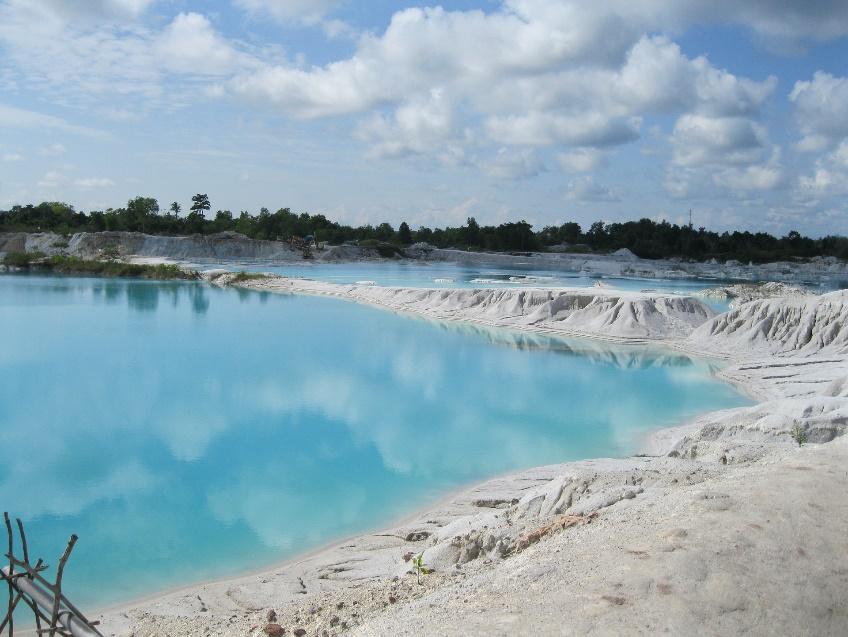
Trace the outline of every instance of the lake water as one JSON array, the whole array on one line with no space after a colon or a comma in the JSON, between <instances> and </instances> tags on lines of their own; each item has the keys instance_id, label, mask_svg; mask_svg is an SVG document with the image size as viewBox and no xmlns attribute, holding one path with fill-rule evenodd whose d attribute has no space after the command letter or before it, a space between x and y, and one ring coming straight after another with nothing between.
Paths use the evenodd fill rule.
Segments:
<instances>
[{"instance_id":1,"label":"lake water","mask_svg":"<svg viewBox=\"0 0 848 637\"><path fill-rule=\"evenodd\" d=\"M173 586L265 566L343 536L379 527L434 501L456 487L511 470L574 459L632 454L645 432L711 410L748 404L736 391L712 378L709 364L680 355L428 322L334 299L274 295L209 287L204 284L2 275L0 282L0 431L5 460L0 466L0 503L27 523L31 552L54 564L71 532L81 536L66 573L67 593L86 608L99 607Z\"/></svg>"},{"instance_id":2,"label":"lake water","mask_svg":"<svg viewBox=\"0 0 848 637\"><path fill-rule=\"evenodd\" d=\"M600 280L611 287L627 290L639 290L648 288L667 292L690 293L715 286L721 282L689 279L649 279L589 276L580 272L522 267L517 265L510 267L502 266L470 265L446 262L387 261L383 262L324 263L287 264L277 265L250 262L209 262L195 265L202 268L223 267L234 270L272 272L287 276L308 278L335 283L348 284L363 280L370 280L381 286L395 286L449 288L548 286L568 287L590 287Z\"/></svg>"}]
</instances>

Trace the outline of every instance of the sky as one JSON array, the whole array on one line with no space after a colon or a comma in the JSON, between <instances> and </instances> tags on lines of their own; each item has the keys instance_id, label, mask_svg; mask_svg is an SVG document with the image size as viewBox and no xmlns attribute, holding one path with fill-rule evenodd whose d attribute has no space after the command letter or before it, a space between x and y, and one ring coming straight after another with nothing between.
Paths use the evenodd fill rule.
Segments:
<instances>
[{"instance_id":1,"label":"sky","mask_svg":"<svg viewBox=\"0 0 848 637\"><path fill-rule=\"evenodd\" d=\"M647 218L693 223L717 230L744 229L782 234L794 229L813 236L848 232L848 1L836 0L454 0L436 5L407 0L0 0L0 206L62 200L86 211L121 206L134 196L155 196L164 210L175 200L187 210L193 193L208 193L214 209L257 212L261 206L319 213L350 224L408 221L412 227L459 225L472 215L482 224L524 219L537 226Z\"/></svg>"}]
</instances>

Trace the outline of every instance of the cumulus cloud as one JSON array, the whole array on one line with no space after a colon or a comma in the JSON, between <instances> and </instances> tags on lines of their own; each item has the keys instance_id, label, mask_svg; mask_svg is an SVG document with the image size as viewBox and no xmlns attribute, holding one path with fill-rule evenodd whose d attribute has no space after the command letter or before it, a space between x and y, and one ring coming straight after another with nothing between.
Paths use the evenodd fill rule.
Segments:
<instances>
[{"instance_id":1,"label":"cumulus cloud","mask_svg":"<svg viewBox=\"0 0 848 637\"><path fill-rule=\"evenodd\" d=\"M75 180L74 185L79 188L86 189L94 189L110 187L116 185L111 179L99 177L91 177L89 178L84 178Z\"/></svg>"},{"instance_id":2,"label":"cumulus cloud","mask_svg":"<svg viewBox=\"0 0 848 637\"><path fill-rule=\"evenodd\" d=\"M357 131L359 138L372 144L371 156L380 158L395 157L427 153L437 148L445 148L450 156L450 142L459 142L466 133L458 127L454 114L453 107L441 89L432 89L426 97L408 102L397 108L391 116L377 115L363 123Z\"/></svg>"},{"instance_id":3,"label":"cumulus cloud","mask_svg":"<svg viewBox=\"0 0 848 637\"><path fill-rule=\"evenodd\" d=\"M153 0L94 0L84 3L55 0L0 0L0 45L6 60L4 81L11 84L23 78L43 95L60 94L64 103L97 105L97 111L117 120L144 115L158 106L181 106L197 100L234 98L291 118L347 117L338 130L352 130L370 159L400 158L475 166L496 179L520 179L539 175L551 161L575 177L567 191L574 200L603 201L620 196L614 188L601 187L590 175L621 147L641 139L645 122L662 126L654 144L662 144L667 192L681 198L721 191L742 196L774 190L790 182L807 193L831 192L842 173L834 151L848 136L848 79L820 72L794 86L790 95L801 135L798 148L824 154L806 159L809 170L803 179L788 175L762 115L776 91L775 77L746 78L716 66L708 57L690 57L671 39L694 25L739 25L764 41L801 45L848 35L848 4L839 0L783 0L778 8L772 0L643 0L599 0L504 0L483 5L484 10L450 10L438 7L404 9L394 13L383 30L358 35L349 54L325 64L311 66L305 56L288 57L270 42L264 49L255 38L232 39L216 28L214 13L183 12L170 19L152 16ZM257 20L271 18L290 25L319 25L329 37L350 32L348 26L330 18L341 0L232 0L232 4ZM0 106L0 124L86 132L63 119ZM109 95L121 100L107 105Z\"/></svg>"},{"instance_id":4,"label":"cumulus cloud","mask_svg":"<svg viewBox=\"0 0 848 637\"><path fill-rule=\"evenodd\" d=\"M63 174L57 171L47 171L44 175L37 183L37 187L47 189L51 189L66 185L68 182L68 178Z\"/></svg>"},{"instance_id":5,"label":"cumulus cloud","mask_svg":"<svg viewBox=\"0 0 848 637\"><path fill-rule=\"evenodd\" d=\"M799 184L802 196L815 201L831 197L848 195L848 140L845 140L833 151L817 159L812 174L802 175L799 179Z\"/></svg>"},{"instance_id":6,"label":"cumulus cloud","mask_svg":"<svg viewBox=\"0 0 848 637\"><path fill-rule=\"evenodd\" d=\"M572 151L558 154L557 159L564 170L568 172L582 173L591 172L606 161L606 155L596 149L588 148L578 148Z\"/></svg>"},{"instance_id":7,"label":"cumulus cloud","mask_svg":"<svg viewBox=\"0 0 848 637\"><path fill-rule=\"evenodd\" d=\"M526 145L547 145L557 143L578 146L589 146L602 147L619 145L638 139L641 122L640 117L618 118L596 112L589 112L562 114L553 112L543 113L524 114L489 118L486 124L487 130L492 139L502 143Z\"/></svg>"},{"instance_id":8,"label":"cumulus cloud","mask_svg":"<svg viewBox=\"0 0 848 637\"><path fill-rule=\"evenodd\" d=\"M483 170L493 178L515 180L535 177L546 170L544 163L532 149L518 149L501 147L491 159L483 163Z\"/></svg>"},{"instance_id":9,"label":"cumulus cloud","mask_svg":"<svg viewBox=\"0 0 848 637\"><path fill-rule=\"evenodd\" d=\"M678 119L671 138L674 150L673 163L682 166L692 166L738 164L749 164L760 159L766 144L766 133L764 127L746 118L736 117L713 118L700 115L684 115Z\"/></svg>"},{"instance_id":10,"label":"cumulus cloud","mask_svg":"<svg viewBox=\"0 0 848 637\"><path fill-rule=\"evenodd\" d=\"M676 44L661 36L647 37L627 28L614 38L607 31L619 23L608 15L570 5L569 11L538 2L507 2L501 11L489 14L478 11L453 12L442 9L409 9L395 14L384 34L364 37L353 56L320 67L306 68L267 64L253 72L238 74L228 85L233 94L274 107L294 117L309 118L366 113L390 105L392 115L371 115L358 129L358 136L371 145L370 156L379 157L444 153L445 144L452 139L453 156L470 142L525 147L554 145L588 149L609 148L638 140L645 115L689 112L712 118L757 118L763 102L772 95L777 80L770 78L760 82L737 77L711 65L706 58L688 59Z\"/></svg>"},{"instance_id":11,"label":"cumulus cloud","mask_svg":"<svg viewBox=\"0 0 848 637\"><path fill-rule=\"evenodd\" d=\"M195 13L181 13L169 24L155 42L154 49L162 63L168 68L176 72L212 75L226 75L232 72L238 55L228 42L216 33L210 22L205 16Z\"/></svg>"},{"instance_id":12,"label":"cumulus cloud","mask_svg":"<svg viewBox=\"0 0 848 637\"><path fill-rule=\"evenodd\" d=\"M620 194L616 191L608 187L598 183L591 177L588 176L573 180L569 184L567 194L567 198L580 202L616 202L621 200Z\"/></svg>"},{"instance_id":13,"label":"cumulus cloud","mask_svg":"<svg viewBox=\"0 0 848 637\"><path fill-rule=\"evenodd\" d=\"M775 153L774 158L764 165L751 165L741 169L729 168L719 171L713 178L716 184L727 188L735 192L758 191L771 191L783 183L783 170L779 160L780 153Z\"/></svg>"},{"instance_id":14,"label":"cumulus cloud","mask_svg":"<svg viewBox=\"0 0 848 637\"><path fill-rule=\"evenodd\" d=\"M820 71L815 73L812 80L796 82L789 97L795 108L795 116L803 136L798 145L800 151L820 151L832 146L848 136L848 78L838 77Z\"/></svg>"}]
</instances>

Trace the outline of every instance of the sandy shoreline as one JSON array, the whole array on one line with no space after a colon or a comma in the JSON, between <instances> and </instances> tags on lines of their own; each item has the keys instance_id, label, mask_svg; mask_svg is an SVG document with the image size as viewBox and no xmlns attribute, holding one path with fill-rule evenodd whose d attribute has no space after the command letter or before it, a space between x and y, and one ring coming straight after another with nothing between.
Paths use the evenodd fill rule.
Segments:
<instances>
[{"instance_id":1,"label":"sandy shoreline","mask_svg":"<svg viewBox=\"0 0 848 637\"><path fill-rule=\"evenodd\" d=\"M848 346L838 328L848 302L848 293L808 298L753 301L743 305L728 326L715 316L699 316L684 326L676 317L692 315L694 304L667 303L670 295L619 292L612 290L563 290L561 300L549 298L549 291L515 290L489 300L474 296L474 291L426 291L337 285L278 277L240 282L241 287L273 292L334 296L434 320L453 320L495 328L659 347L727 361L718 376L763 403L751 407L706 414L691 423L657 432L645 444L646 456L612 460L588 460L515 472L458 490L397 522L381 533L362 534L326 545L267 569L222 581L208 582L149 597L100 613L109 634L155 635L258 634L267 610L275 608L291 629L302 623L311 634L384 634L385 629L400 633L403 620L398 608L414 609L422 598L444 594L456 586L452 576L462 569L479 580L478 593L497 581L497 570L525 559L521 539L567 514L580 520L611 519L636 502L652 502L661 507L694 472L706 475L705 482L734 479L735 474L780 464L795 456L790 428L800 423L812 442L827 442L842 434L848 422L848 362ZM438 570L423 587L409 589L402 553L423 551L427 562ZM314 613L316 599L337 604L360 604L370 610L341 619ZM792 337L810 312L815 315L813 332L820 323L828 338L793 344ZM797 313L784 318L784 329L764 332L757 316L786 313L788 308ZM666 472L670 477L661 488L641 490L646 476ZM402 603L368 602L388 586ZM641 320L629 324L608 320L631 308ZM588 304L572 303L574 295L596 299ZM824 447L848 453L842 441ZM631 476L633 485L622 487L621 476ZM212 282L229 285L226 274ZM461 627L465 618L456 617L454 628ZM541 498L547 504L538 509L534 503ZM368 632L371 624L383 628Z\"/></svg>"}]
</instances>

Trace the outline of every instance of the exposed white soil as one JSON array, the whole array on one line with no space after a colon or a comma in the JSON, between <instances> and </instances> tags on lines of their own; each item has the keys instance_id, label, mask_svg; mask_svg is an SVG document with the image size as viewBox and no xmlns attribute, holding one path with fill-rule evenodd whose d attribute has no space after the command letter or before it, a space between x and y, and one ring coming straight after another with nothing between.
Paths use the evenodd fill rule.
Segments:
<instances>
[{"instance_id":1,"label":"exposed white soil","mask_svg":"<svg viewBox=\"0 0 848 637\"><path fill-rule=\"evenodd\" d=\"M763 401L755 406L710 413L686 425L661 431L644 442L645 455L624 459L591 460L531 469L494 479L466 490L388 530L348 540L260 574L196 586L102 615L108 635L580 635L587 634L774 635L848 635L848 438L841 437L848 425L848 292L752 301L717 317L696 298L591 290L421 290L335 285L274 277L240 282L239 286L275 292L330 295L439 320L459 320L491 333L493 339L514 338L531 347L540 332L640 343L661 343L675 350L724 358L728 366L720 374ZM418 584L407 560L419 552L432 572ZM217 284L232 283L232 274L207 274Z\"/></svg>"},{"instance_id":2,"label":"exposed white soil","mask_svg":"<svg viewBox=\"0 0 848 637\"><path fill-rule=\"evenodd\" d=\"M343 285L305 279L270 276L238 284L256 290L338 297L384 308L440 320L450 320L566 336L585 336L597 339L631 343L664 342L683 339L706 320L715 316L715 312L698 299L669 294L630 292L598 288L436 289L373 286L373 282ZM234 275L214 270L204 274L219 286L231 283Z\"/></svg>"},{"instance_id":3,"label":"exposed white soil","mask_svg":"<svg viewBox=\"0 0 848 637\"><path fill-rule=\"evenodd\" d=\"M730 308L735 308L748 301L776 297L796 297L813 295L813 293L806 288L786 283L774 282L764 283L745 283L711 288L694 293L694 295L699 297L730 301Z\"/></svg>"}]
</instances>

